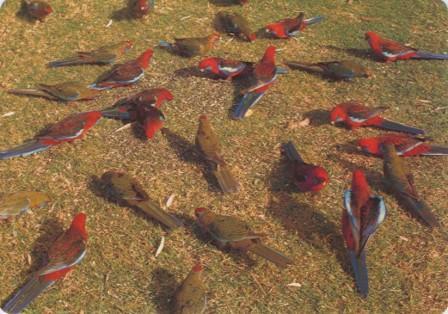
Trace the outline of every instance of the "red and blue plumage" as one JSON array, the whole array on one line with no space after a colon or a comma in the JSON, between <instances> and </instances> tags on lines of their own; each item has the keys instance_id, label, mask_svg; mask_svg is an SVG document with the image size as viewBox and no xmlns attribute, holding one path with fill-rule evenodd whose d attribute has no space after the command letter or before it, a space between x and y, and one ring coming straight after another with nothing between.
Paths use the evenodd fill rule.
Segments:
<instances>
[{"instance_id":1,"label":"red and blue plumage","mask_svg":"<svg viewBox=\"0 0 448 314\"><path fill-rule=\"evenodd\" d=\"M386 215L386 208L382 196L374 195L371 191L363 171L356 169L353 173L352 185L351 190L344 191L344 205L345 209L342 216L342 231L355 277L356 284L359 292L363 297L367 297L368 293L368 277L365 248L369 238L383 221Z\"/></svg>"},{"instance_id":2,"label":"red and blue plumage","mask_svg":"<svg viewBox=\"0 0 448 314\"><path fill-rule=\"evenodd\" d=\"M273 37L283 39L287 39L296 35L303 31L307 26L321 22L325 18L321 16L317 16L312 18L306 19L304 18L304 14L302 11L297 17L291 18L286 18L273 23L268 24L265 28L266 32L273 36Z\"/></svg>"},{"instance_id":3,"label":"red and blue plumage","mask_svg":"<svg viewBox=\"0 0 448 314\"><path fill-rule=\"evenodd\" d=\"M240 61L236 60L219 58L220 57L209 57L201 60L199 64L199 68L201 72L210 73L222 79L229 80L241 74L247 70L251 65L249 62Z\"/></svg>"},{"instance_id":4,"label":"red and blue plumage","mask_svg":"<svg viewBox=\"0 0 448 314\"><path fill-rule=\"evenodd\" d=\"M12 149L4 151L0 151L0 160L22 156L26 156L43 151L53 146L72 141L82 138L87 133L90 128L94 126L101 117L101 112L97 111L92 111L71 115L52 126L42 135L40 135L35 139Z\"/></svg>"},{"instance_id":5,"label":"red and blue plumage","mask_svg":"<svg viewBox=\"0 0 448 314\"><path fill-rule=\"evenodd\" d=\"M392 40L383 38L375 32L370 31L365 34L365 36L375 56L384 61L389 62L393 62L399 60L419 59L448 60L448 54L437 54L429 52L423 51L417 49L400 43Z\"/></svg>"},{"instance_id":6,"label":"red and blue plumage","mask_svg":"<svg viewBox=\"0 0 448 314\"><path fill-rule=\"evenodd\" d=\"M24 286L16 292L12 298L7 302L3 308L5 312L14 314L19 313L23 310L41 293L47 288L54 284L58 280L63 279L67 273L71 271L73 267L80 263L86 254L87 233L85 228L86 216L84 213L79 213L74 218L69 229L64 233L53 243L48 252L48 264L36 272L32 276Z\"/></svg>"}]
</instances>

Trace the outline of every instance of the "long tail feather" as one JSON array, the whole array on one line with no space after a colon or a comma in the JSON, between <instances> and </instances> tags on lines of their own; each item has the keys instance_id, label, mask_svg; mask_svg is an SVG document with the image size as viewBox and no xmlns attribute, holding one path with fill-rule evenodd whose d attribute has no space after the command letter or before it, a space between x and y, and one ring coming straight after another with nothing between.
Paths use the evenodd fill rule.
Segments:
<instances>
[{"instance_id":1,"label":"long tail feather","mask_svg":"<svg viewBox=\"0 0 448 314\"><path fill-rule=\"evenodd\" d=\"M240 187L239 183L238 182L234 177L227 166L225 165L218 165L218 166L217 170L213 172L221 188L224 193L235 193L239 191Z\"/></svg>"},{"instance_id":2,"label":"long tail feather","mask_svg":"<svg viewBox=\"0 0 448 314\"><path fill-rule=\"evenodd\" d=\"M304 22L308 25L316 24L321 22L326 18L322 16L316 16L308 19L305 19Z\"/></svg>"},{"instance_id":3,"label":"long tail feather","mask_svg":"<svg viewBox=\"0 0 448 314\"><path fill-rule=\"evenodd\" d=\"M172 48L172 44L166 41L162 40L160 40L159 43L159 47L160 47L164 48L169 49L171 50Z\"/></svg>"},{"instance_id":4,"label":"long tail feather","mask_svg":"<svg viewBox=\"0 0 448 314\"><path fill-rule=\"evenodd\" d=\"M324 71L321 67L314 65L303 63L298 62L294 61L286 61L285 64L289 67L293 69L297 69L302 70L309 72L316 73L323 73Z\"/></svg>"},{"instance_id":5,"label":"long tail feather","mask_svg":"<svg viewBox=\"0 0 448 314\"><path fill-rule=\"evenodd\" d=\"M422 155L431 156L448 156L448 147L437 146L431 145L431 146L430 150L422 154Z\"/></svg>"},{"instance_id":6,"label":"long tail feather","mask_svg":"<svg viewBox=\"0 0 448 314\"><path fill-rule=\"evenodd\" d=\"M439 227L440 225L437 219L433 213L432 213L431 209L427 203L422 200L417 200L407 195L403 195L400 199L404 206L410 211L412 215L421 220L423 223L432 228Z\"/></svg>"},{"instance_id":7,"label":"long tail feather","mask_svg":"<svg viewBox=\"0 0 448 314\"><path fill-rule=\"evenodd\" d=\"M176 228L181 226L182 222L176 218L172 216L166 212L158 205L152 201L148 200L143 203L139 204L139 208L149 216L154 219L158 221L164 225L171 230L176 229Z\"/></svg>"},{"instance_id":8,"label":"long tail feather","mask_svg":"<svg viewBox=\"0 0 448 314\"><path fill-rule=\"evenodd\" d=\"M412 127L402 124L388 120L384 119L378 127L383 129L400 132L407 133L415 135L419 135L426 134L424 130Z\"/></svg>"},{"instance_id":9,"label":"long tail feather","mask_svg":"<svg viewBox=\"0 0 448 314\"><path fill-rule=\"evenodd\" d=\"M9 150L4 151L0 151L0 160L11 159L9 158L19 157L23 157L36 153L43 151L49 148L50 146L42 144L37 141L32 141L16 147Z\"/></svg>"},{"instance_id":10,"label":"long tail feather","mask_svg":"<svg viewBox=\"0 0 448 314\"><path fill-rule=\"evenodd\" d=\"M248 110L253 106L261 99L264 94L265 93L259 93L249 92L241 97L241 98L238 102L234 107L232 115L233 120L234 119L243 119L245 116Z\"/></svg>"},{"instance_id":11,"label":"long tail feather","mask_svg":"<svg viewBox=\"0 0 448 314\"><path fill-rule=\"evenodd\" d=\"M352 266L355 278L357 288L362 297L367 297L369 289L368 280L368 272L366 264L366 256L363 250L359 256L353 251L349 250L348 252L349 256Z\"/></svg>"},{"instance_id":12,"label":"long tail feather","mask_svg":"<svg viewBox=\"0 0 448 314\"><path fill-rule=\"evenodd\" d=\"M292 142L293 141L289 141L289 142L283 145L283 150L289 160L303 162L303 160L299 153Z\"/></svg>"},{"instance_id":13,"label":"long tail feather","mask_svg":"<svg viewBox=\"0 0 448 314\"><path fill-rule=\"evenodd\" d=\"M438 54L422 51L417 51L417 54L412 58L416 59L420 59L437 60L448 60L448 54Z\"/></svg>"},{"instance_id":14,"label":"long tail feather","mask_svg":"<svg viewBox=\"0 0 448 314\"><path fill-rule=\"evenodd\" d=\"M12 89L8 90L8 93L16 95L22 95L38 97L43 97L52 100L57 100L57 98L41 90L33 89Z\"/></svg>"},{"instance_id":15,"label":"long tail feather","mask_svg":"<svg viewBox=\"0 0 448 314\"><path fill-rule=\"evenodd\" d=\"M293 261L292 260L281 253L270 248L262 244L257 244L250 247L249 250L257 255L258 255L276 264L278 267L283 268L287 267L288 265L293 263Z\"/></svg>"},{"instance_id":16,"label":"long tail feather","mask_svg":"<svg viewBox=\"0 0 448 314\"><path fill-rule=\"evenodd\" d=\"M289 72L287 68L277 67L276 68L276 72L277 76L279 74L287 74Z\"/></svg>"},{"instance_id":17,"label":"long tail feather","mask_svg":"<svg viewBox=\"0 0 448 314\"><path fill-rule=\"evenodd\" d=\"M6 313L13 314L19 313L23 311L37 296L54 283L54 281L43 281L39 280L38 276L34 275L4 306L3 309Z\"/></svg>"},{"instance_id":18,"label":"long tail feather","mask_svg":"<svg viewBox=\"0 0 448 314\"><path fill-rule=\"evenodd\" d=\"M117 108L110 108L102 111L101 110L102 117L113 119L124 120L130 120L131 118L131 114L127 111L121 111Z\"/></svg>"},{"instance_id":19,"label":"long tail feather","mask_svg":"<svg viewBox=\"0 0 448 314\"><path fill-rule=\"evenodd\" d=\"M74 58L68 58L66 59L53 61L48 63L48 67L57 67L70 66L88 64L88 62L77 57L72 57Z\"/></svg>"}]
</instances>

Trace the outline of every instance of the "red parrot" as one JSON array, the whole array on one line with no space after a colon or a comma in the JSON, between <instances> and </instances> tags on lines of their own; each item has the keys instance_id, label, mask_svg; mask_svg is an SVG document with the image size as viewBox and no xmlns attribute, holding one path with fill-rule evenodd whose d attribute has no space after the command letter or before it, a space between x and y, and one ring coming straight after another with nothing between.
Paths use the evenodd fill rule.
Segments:
<instances>
[{"instance_id":1,"label":"red parrot","mask_svg":"<svg viewBox=\"0 0 448 314\"><path fill-rule=\"evenodd\" d=\"M293 143L291 141L283 145L283 150L287 157L292 163L291 171L294 178L294 181L300 192L317 192L324 188L329 181L329 177L327 171L322 167L306 163L304 161L296 149Z\"/></svg>"},{"instance_id":2,"label":"red parrot","mask_svg":"<svg viewBox=\"0 0 448 314\"><path fill-rule=\"evenodd\" d=\"M302 11L297 17L293 18L286 18L281 20L274 23L268 24L265 28L266 32L277 38L287 39L296 35L303 31L307 26L321 22L325 18L321 16L312 17L314 18L304 19L304 14Z\"/></svg>"},{"instance_id":3,"label":"red parrot","mask_svg":"<svg viewBox=\"0 0 448 314\"><path fill-rule=\"evenodd\" d=\"M158 109L154 107L150 106L141 105L137 107L137 120L143 128L147 139L152 139L157 131L158 131L162 128L164 123L166 119L162 112Z\"/></svg>"},{"instance_id":4,"label":"red parrot","mask_svg":"<svg viewBox=\"0 0 448 314\"><path fill-rule=\"evenodd\" d=\"M253 73L250 79L251 81L249 87L241 91L242 97L234 107L232 118L234 119L243 119L249 109L259 101L266 91L275 81L277 77L277 69L275 63L275 58L276 48L273 46L268 46L263 57L254 67Z\"/></svg>"},{"instance_id":5,"label":"red parrot","mask_svg":"<svg viewBox=\"0 0 448 314\"><path fill-rule=\"evenodd\" d=\"M165 101L170 101L174 98L172 94L168 89L164 88L154 88L150 89L144 90L138 93L122 99L118 100L112 107L102 110L103 117L124 120L136 120L136 108L141 105L154 107L159 109Z\"/></svg>"},{"instance_id":6,"label":"red parrot","mask_svg":"<svg viewBox=\"0 0 448 314\"><path fill-rule=\"evenodd\" d=\"M225 59L217 57L209 57L211 58L206 58L200 61L199 68L201 72L209 72L223 79L229 80L241 74L246 70L247 70L251 63L229 59Z\"/></svg>"},{"instance_id":7,"label":"red parrot","mask_svg":"<svg viewBox=\"0 0 448 314\"><path fill-rule=\"evenodd\" d=\"M52 8L47 2L39 0L25 0L24 3L26 11L31 18L37 19L41 21L44 21L45 17L46 17L53 12Z\"/></svg>"},{"instance_id":8,"label":"red parrot","mask_svg":"<svg viewBox=\"0 0 448 314\"><path fill-rule=\"evenodd\" d=\"M155 0L135 0L131 7L131 11L133 16L137 18L141 18L149 13L149 11L153 9L154 8Z\"/></svg>"},{"instance_id":9,"label":"red parrot","mask_svg":"<svg viewBox=\"0 0 448 314\"><path fill-rule=\"evenodd\" d=\"M384 135L373 137L363 138L358 141L358 146L365 152L379 157L383 157L383 146L387 143L391 143L395 146L398 156L406 157L415 156L448 156L448 147L436 146L429 143L432 139L412 136L404 134L384 134Z\"/></svg>"},{"instance_id":10,"label":"red parrot","mask_svg":"<svg viewBox=\"0 0 448 314\"><path fill-rule=\"evenodd\" d=\"M383 221L386 215L386 209L384 199L380 196L374 195L371 191L363 171L356 169L353 173L352 185L351 190L346 190L344 194L344 205L345 209L342 216L342 230L353 269L358 290L363 297L367 297L368 293L368 276L366 262L366 254L365 250L366 244L369 238Z\"/></svg>"},{"instance_id":11,"label":"red parrot","mask_svg":"<svg viewBox=\"0 0 448 314\"><path fill-rule=\"evenodd\" d=\"M153 49L148 49L143 53L135 60L129 61L123 64L117 64L113 66L111 70L105 73L98 78L96 82L90 85L91 88L94 88L99 90L108 89L130 85L135 83L139 81L144 75L144 71L149 65L153 53Z\"/></svg>"},{"instance_id":12,"label":"red parrot","mask_svg":"<svg viewBox=\"0 0 448 314\"><path fill-rule=\"evenodd\" d=\"M380 114L386 110L386 107L378 107L370 108L356 101L352 101L350 102L342 103L335 106L330 113L330 119L332 124L339 123L343 123L352 130L358 128L358 127L371 126L387 130L401 132L416 135L424 134L426 132L423 130L408 126L382 118Z\"/></svg>"},{"instance_id":13,"label":"red parrot","mask_svg":"<svg viewBox=\"0 0 448 314\"><path fill-rule=\"evenodd\" d=\"M67 142L71 142L81 138L87 133L90 128L94 126L101 117L101 112L97 111L90 111L92 112L87 112L75 114L69 116L59 122L52 125L43 135L39 135L36 139L32 140L12 149L4 151L0 151L0 160L2 160L22 156L26 156L43 151L51 147Z\"/></svg>"},{"instance_id":14,"label":"red parrot","mask_svg":"<svg viewBox=\"0 0 448 314\"><path fill-rule=\"evenodd\" d=\"M57 281L63 279L67 273L71 271L73 267L80 263L86 254L87 233L85 228L86 216L84 213L79 213L74 218L69 229L67 230L53 243L48 252L48 264L32 275L28 282L7 302L2 310L8 313L20 313L41 293Z\"/></svg>"},{"instance_id":15,"label":"red parrot","mask_svg":"<svg viewBox=\"0 0 448 314\"><path fill-rule=\"evenodd\" d=\"M398 60L419 59L427 59L444 60L448 60L448 54L437 54L419 50L402 44L398 42L389 39L381 38L377 33L373 32L368 32L364 35L369 44L375 56L387 62L393 62Z\"/></svg>"}]
</instances>

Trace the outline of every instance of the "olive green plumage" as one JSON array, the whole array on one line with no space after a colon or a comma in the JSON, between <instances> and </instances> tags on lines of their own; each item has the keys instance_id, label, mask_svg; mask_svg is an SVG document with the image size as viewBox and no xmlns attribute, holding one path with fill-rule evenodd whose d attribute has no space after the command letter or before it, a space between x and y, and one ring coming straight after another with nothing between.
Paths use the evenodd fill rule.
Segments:
<instances>
[{"instance_id":1,"label":"olive green plumage","mask_svg":"<svg viewBox=\"0 0 448 314\"><path fill-rule=\"evenodd\" d=\"M39 208L47 204L50 200L47 194L39 192L15 192L17 193L0 194L0 220L5 219L9 219L17 216L26 211L30 209L34 209Z\"/></svg>"},{"instance_id":2,"label":"olive green plumage","mask_svg":"<svg viewBox=\"0 0 448 314\"><path fill-rule=\"evenodd\" d=\"M192 269L175 293L173 301L174 304L172 314L199 314L204 312L206 308L206 290L205 286L204 281L203 269L199 261Z\"/></svg>"},{"instance_id":3,"label":"olive green plumage","mask_svg":"<svg viewBox=\"0 0 448 314\"><path fill-rule=\"evenodd\" d=\"M290 68L295 69L303 70L309 72L316 73L328 78L336 80L351 80L358 77L369 77L370 74L368 69L362 65L353 61L346 60L344 61L336 61L313 63L303 63L295 61L289 61L285 62Z\"/></svg>"}]
</instances>

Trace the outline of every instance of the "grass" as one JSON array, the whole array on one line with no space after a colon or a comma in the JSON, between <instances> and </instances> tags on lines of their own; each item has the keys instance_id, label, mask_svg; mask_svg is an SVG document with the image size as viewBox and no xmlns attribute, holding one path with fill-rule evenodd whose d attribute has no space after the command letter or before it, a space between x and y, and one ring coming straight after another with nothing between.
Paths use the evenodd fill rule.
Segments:
<instances>
[{"instance_id":1,"label":"grass","mask_svg":"<svg viewBox=\"0 0 448 314\"><path fill-rule=\"evenodd\" d=\"M326 81L307 73L295 71L281 78L256 107L252 116L241 122L228 120L228 111L232 104L233 89L230 83L176 75L175 70L195 65L200 58L182 59L158 49L144 80L136 87L108 91L95 101L65 105L41 99L12 96L5 93L7 88L31 86L39 82L51 83L68 80L92 81L108 67L46 68L45 63L72 52L131 38L136 46L126 58L132 58L161 39L188 36L202 36L210 33L214 14L223 9L202 0L158 0L155 13L140 21L116 21L106 29L111 15L125 6L125 0L100 1L96 0L72 1L52 0L55 12L43 23L30 23L17 17L19 1L8 1L0 11L0 41L1 114L13 111L15 115L1 118L0 149L8 148L30 138L46 125L59 120L71 113L107 107L117 99L145 88L163 86L174 92L175 100L163 108L168 120L166 125L176 136L170 139L159 133L151 143L138 140L130 130L113 133L120 125L117 121L101 120L84 139L37 155L0 162L1 191L38 190L48 192L54 200L50 207L23 216L11 223L0 225L0 300L2 304L41 264L48 246L79 210L88 213L88 255L70 276L38 298L28 309L28 313L90 313L109 312L144 313L167 312L169 297L199 256L205 262L209 292L209 312L225 313L372 312L439 313L447 307L448 294L446 241L439 231L431 232L406 214L391 197L383 192L381 160L350 153L353 139L381 133L370 128L352 132L334 127L319 118L336 103L356 98L370 105L388 105L387 117L426 129L438 143L448 143L447 63L426 61L383 64L346 49L368 49L362 33L371 30L430 51L446 52L448 17L446 9L440 1L400 0L355 1L350 6L343 1L302 0L252 1L249 6L224 8L243 13L256 29L272 21L304 11L310 16L320 14L328 17L324 23L308 28L298 40L280 41L259 40L251 44L223 37L213 55L248 60L258 60L269 42L282 49L277 61L292 59L312 62L339 59L353 59L372 69L373 77L351 83ZM368 258L371 291L368 300L363 300L357 295L345 256L340 229L343 190L349 186L351 171L356 167L366 168L373 189L385 196L389 212L386 220L370 243ZM207 206L220 213L238 215L250 222L256 231L268 233L267 243L294 258L295 265L283 271L257 258L251 267L237 255L220 251L199 233L192 219L196 206ZM170 210L185 219L187 227L168 235L159 225L128 208L121 207L98 196L95 178L112 169L124 170L137 177L153 198L163 203L173 192L177 195ZM224 196L203 177L201 165L192 161L198 115L208 113L225 147L226 156L244 187L238 195ZM279 150L279 143L293 138L306 160L324 165L332 175L330 185L316 197L292 193ZM416 178L417 187L446 227L448 221L446 204L448 163L446 158L415 158L407 160ZM301 121L307 114L313 117L311 126L289 129L288 122ZM166 237L165 249L159 257L154 256L162 236ZM301 283L301 287L286 287L291 282Z\"/></svg>"}]
</instances>

